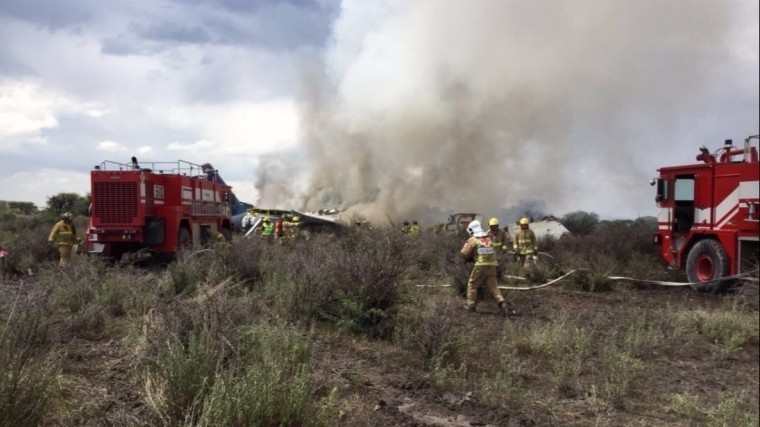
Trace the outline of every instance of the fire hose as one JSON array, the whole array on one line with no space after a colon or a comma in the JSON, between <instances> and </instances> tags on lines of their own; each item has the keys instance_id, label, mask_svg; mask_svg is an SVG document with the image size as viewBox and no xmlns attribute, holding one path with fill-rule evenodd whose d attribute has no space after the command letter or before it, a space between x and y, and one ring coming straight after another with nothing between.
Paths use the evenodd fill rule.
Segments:
<instances>
[{"instance_id":1,"label":"fire hose","mask_svg":"<svg viewBox=\"0 0 760 427\"><path fill-rule=\"evenodd\" d=\"M739 274L717 278L712 280L701 282L682 282L664 281L634 278L625 276L608 276L607 279L615 281L624 281L672 287L682 287L689 286L696 290L696 287L729 280L741 279L745 281L756 283L759 281L757 277L749 277L756 272L745 272ZM586 268L577 268L545 283L531 286L496 286L502 290L515 290L520 291L533 290L543 288L559 282L575 273L590 270ZM450 287L454 285L415 285L418 287ZM528 280L520 276L512 276L508 275L507 278L519 280ZM543 252L538 253L553 258L550 254Z\"/></svg>"},{"instance_id":2,"label":"fire hose","mask_svg":"<svg viewBox=\"0 0 760 427\"><path fill-rule=\"evenodd\" d=\"M755 282L759 279L748 277L753 273L749 272L719 278L703 282L682 282L662 281L634 278L623 276L608 276L607 279L615 281L626 281L664 286L679 287L689 286L693 288L699 285L706 285L711 283L715 283L723 281L743 278L745 280ZM568 272L561 276L546 283L538 285L526 287L512 286L498 286L499 289L510 290L532 290L542 288L558 282L567 277L579 271L589 270L584 268L579 268ZM511 276L516 278L523 279L518 276Z\"/></svg>"}]
</instances>

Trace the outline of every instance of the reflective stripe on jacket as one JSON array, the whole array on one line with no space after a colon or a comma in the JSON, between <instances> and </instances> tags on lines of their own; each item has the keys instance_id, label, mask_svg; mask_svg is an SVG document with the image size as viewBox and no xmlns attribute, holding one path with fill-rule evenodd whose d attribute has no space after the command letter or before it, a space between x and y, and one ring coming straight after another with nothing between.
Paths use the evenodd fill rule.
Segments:
<instances>
[{"instance_id":1,"label":"reflective stripe on jacket","mask_svg":"<svg viewBox=\"0 0 760 427\"><path fill-rule=\"evenodd\" d=\"M536 251L536 239L535 235L533 231L529 229L519 229L515 234L515 238L513 246L514 250L516 251L521 255L533 255Z\"/></svg>"},{"instance_id":2,"label":"reflective stripe on jacket","mask_svg":"<svg viewBox=\"0 0 760 427\"><path fill-rule=\"evenodd\" d=\"M498 266L498 262L494 247L493 247L489 238L485 237L475 238L477 237L469 237L461 251L462 255L468 258L474 257L475 261L475 266Z\"/></svg>"},{"instance_id":3,"label":"reflective stripe on jacket","mask_svg":"<svg viewBox=\"0 0 760 427\"><path fill-rule=\"evenodd\" d=\"M55 224L49 236L48 241L51 243L55 243L59 245L74 245L76 238L76 233L74 225L62 220Z\"/></svg>"},{"instance_id":4,"label":"reflective stripe on jacket","mask_svg":"<svg viewBox=\"0 0 760 427\"><path fill-rule=\"evenodd\" d=\"M508 242L507 235L505 231L501 229L497 230L495 233L489 228L487 235L491 240L492 244L495 248L500 249L505 251L509 248L507 246Z\"/></svg>"}]
</instances>

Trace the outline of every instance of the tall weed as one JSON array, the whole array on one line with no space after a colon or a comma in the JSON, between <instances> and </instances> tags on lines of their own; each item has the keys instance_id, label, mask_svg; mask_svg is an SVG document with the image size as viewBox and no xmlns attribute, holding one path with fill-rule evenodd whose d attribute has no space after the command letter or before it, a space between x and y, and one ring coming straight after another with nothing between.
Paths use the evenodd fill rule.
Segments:
<instances>
[{"instance_id":1,"label":"tall weed","mask_svg":"<svg viewBox=\"0 0 760 427\"><path fill-rule=\"evenodd\" d=\"M49 308L46 295L27 295L23 297L19 293L15 301L9 302L7 317L0 326L0 415L0 426L30 426L40 424L53 404L56 394L56 380L58 371L49 353L48 329L49 321L47 314Z\"/></svg>"}]
</instances>

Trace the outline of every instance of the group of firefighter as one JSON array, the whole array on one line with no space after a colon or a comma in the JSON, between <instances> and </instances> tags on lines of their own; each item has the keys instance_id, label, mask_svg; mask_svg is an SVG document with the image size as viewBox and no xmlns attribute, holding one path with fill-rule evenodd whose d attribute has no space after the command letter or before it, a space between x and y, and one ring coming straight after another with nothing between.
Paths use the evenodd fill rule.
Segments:
<instances>
[{"instance_id":1,"label":"group of firefighter","mask_svg":"<svg viewBox=\"0 0 760 427\"><path fill-rule=\"evenodd\" d=\"M465 259L475 262L467 282L465 310L476 312L477 292L480 287L484 286L497 302L501 314L505 317L516 314L514 309L509 306L498 288L498 282L501 278L502 272L500 261L509 249L509 237L507 232L499 227L500 223L497 218L490 218L488 231L483 230L480 221L476 220L470 222L467 227L468 238L459 252ZM535 260L537 256L537 242L535 234L529 227L530 220L524 216L519 222L520 228L516 231L511 245L515 255L521 266L525 269L531 269L535 267Z\"/></svg>"},{"instance_id":2,"label":"group of firefighter","mask_svg":"<svg viewBox=\"0 0 760 427\"><path fill-rule=\"evenodd\" d=\"M262 221L259 231L261 238L270 243L276 242L283 243L296 240L301 235L301 221L299 216L293 216L286 219L279 218L274 221L273 222L269 216L265 216Z\"/></svg>"}]
</instances>

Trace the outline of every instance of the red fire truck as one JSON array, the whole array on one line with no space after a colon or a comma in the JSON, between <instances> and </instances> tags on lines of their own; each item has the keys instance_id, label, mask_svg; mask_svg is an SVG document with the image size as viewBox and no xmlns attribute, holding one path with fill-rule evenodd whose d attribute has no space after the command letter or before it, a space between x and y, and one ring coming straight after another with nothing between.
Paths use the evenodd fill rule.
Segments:
<instances>
[{"instance_id":1,"label":"red fire truck","mask_svg":"<svg viewBox=\"0 0 760 427\"><path fill-rule=\"evenodd\" d=\"M128 253L172 255L183 249L202 247L221 232L229 242L232 229L230 199L231 187L225 184L208 164L201 166L181 160L174 162L156 162L139 164L133 156L131 165L106 160L91 171L91 201L89 225L86 235L88 253L99 253L116 258Z\"/></svg>"},{"instance_id":2,"label":"red fire truck","mask_svg":"<svg viewBox=\"0 0 760 427\"><path fill-rule=\"evenodd\" d=\"M745 139L743 147L736 147L727 139L724 146L713 153L703 146L695 159L700 163L678 166L671 166L658 169L659 177L651 181L657 188L656 202L660 208L658 219L658 233L654 237L654 243L660 245L661 258L673 268L685 270L689 282L701 284L695 287L701 291L716 292L725 289L729 281L716 281L720 278L758 270L760 230L760 166L757 146L758 134Z\"/></svg>"}]
</instances>

